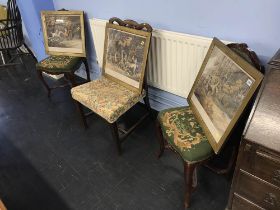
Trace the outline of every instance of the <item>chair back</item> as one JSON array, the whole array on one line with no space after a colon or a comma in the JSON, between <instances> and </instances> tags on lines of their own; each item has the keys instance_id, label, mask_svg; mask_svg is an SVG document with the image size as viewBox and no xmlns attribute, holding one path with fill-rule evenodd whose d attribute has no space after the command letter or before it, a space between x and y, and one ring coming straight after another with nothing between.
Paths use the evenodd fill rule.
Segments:
<instances>
[{"instance_id":1,"label":"chair back","mask_svg":"<svg viewBox=\"0 0 280 210\"><path fill-rule=\"evenodd\" d=\"M221 153L221 159L225 159L223 160L229 159L224 157L231 153L233 149L233 147L238 148L242 135L254 103L257 95L258 93L258 88L244 110L242 114L235 125L235 126L231 133L228 137L227 143L225 144L223 149L224 151L224 155L222 155ZM243 43L232 43L227 45L227 46L237 54L244 59L262 73L264 73L264 68L255 52L249 49L247 44Z\"/></svg>"},{"instance_id":2,"label":"chair back","mask_svg":"<svg viewBox=\"0 0 280 210\"><path fill-rule=\"evenodd\" d=\"M7 19L10 20L21 20L21 16L20 11L16 3L16 0L8 0L7 5Z\"/></svg>"},{"instance_id":3,"label":"chair back","mask_svg":"<svg viewBox=\"0 0 280 210\"><path fill-rule=\"evenodd\" d=\"M19 48L24 43L24 39L22 29L22 22L20 12L15 0L8 0L7 7L7 19L5 20L1 20L0 23L0 50L6 50Z\"/></svg>"},{"instance_id":4,"label":"chair back","mask_svg":"<svg viewBox=\"0 0 280 210\"><path fill-rule=\"evenodd\" d=\"M150 43L151 35L153 29L149 24L145 23L138 23L132 20L122 20L118 18L114 17L109 19L109 23L107 23L106 28L103 62L103 74L107 77L121 83L127 87L140 93L142 93L143 89L147 90L146 73L148 56Z\"/></svg>"}]
</instances>

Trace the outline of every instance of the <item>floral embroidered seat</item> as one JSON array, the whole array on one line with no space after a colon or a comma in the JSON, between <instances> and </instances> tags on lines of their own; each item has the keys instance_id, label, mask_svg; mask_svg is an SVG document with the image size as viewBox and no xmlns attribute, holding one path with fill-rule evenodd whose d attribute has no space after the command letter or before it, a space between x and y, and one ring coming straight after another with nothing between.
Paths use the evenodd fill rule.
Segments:
<instances>
[{"instance_id":1,"label":"floral embroidered seat","mask_svg":"<svg viewBox=\"0 0 280 210\"><path fill-rule=\"evenodd\" d=\"M38 63L36 65L37 70L52 73L65 73L77 70L79 68L82 63L82 58L78 57L66 56L50 56Z\"/></svg>"},{"instance_id":2,"label":"floral embroidered seat","mask_svg":"<svg viewBox=\"0 0 280 210\"><path fill-rule=\"evenodd\" d=\"M72 96L74 99L90 109L97 114L106 120L110 123L114 123L117 119L140 100L144 96L134 91L128 89L120 84L108 79L102 76L101 79L95 80L73 88L71 90Z\"/></svg>"},{"instance_id":3,"label":"floral embroidered seat","mask_svg":"<svg viewBox=\"0 0 280 210\"><path fill-rule=\"evenodd\" d=\"M213 155L213 150L208 141L201 127L197 121L190 107L178 107L164 110L159 113L158 118L158 122L160 123L162 132L164 138L181 156L185 161L191 162L195 162L199 161L204 160Z\"/></svg>"},{"instance_id":4,"label":"floral embroidered seat","mask_svg":"<svg viewBox=\"0 0 280 210\"><path fill-rule=\"evenodd\" d=\"M89 67L87 61L87 59L83 57L63 56L53 56L53 55L48 57L35 65L38 73L39 78L42 82L48 92L48 97L50 97L51 91L52 90L59 87L63 87L68 85L69 83L65 85L61 85L53 87L49 87L48 83L45 80L43 76L43 72L45 72L48 74L55 75L64 74L65 77L69 80L72 87L77 85L74 74L80 67L84 62L84 64L87 77L87 81L90 81L90 76Z\"/></svg>"}]
</instances>

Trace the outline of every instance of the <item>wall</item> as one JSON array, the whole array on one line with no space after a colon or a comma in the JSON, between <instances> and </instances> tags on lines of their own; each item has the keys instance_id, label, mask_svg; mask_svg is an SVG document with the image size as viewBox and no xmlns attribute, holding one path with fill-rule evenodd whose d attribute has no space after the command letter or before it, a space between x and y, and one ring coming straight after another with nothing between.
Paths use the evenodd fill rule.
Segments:
<instances>
[{"instance_id":1,"label":"wall","mask_svg":"<svg viewBox=\"0 0 280 210\"><path fill-rule=\"evenodd\" d=\"M210 37L216 36L221 39L247 43L260 57L262 61L266 62L276 51L280 46L280 28L278 28L280 15L279 11L280 5L280 0L249 0L245 1L241 0L215 0L211 1L199 0L144 0L140 1L124 0L101 0L103 1L89 0L72 1L66 0L54 0L54 5L56 9L64 8L68 9L85 10L89 18L95 17L96 18L107 19L113 16L134 19L141 22L149 22L153 27L163 29L179 32Z\"/></svg>"},{"instance_id":2,"label":"wall","mask_svg":"<svg viewBox=\"0 0 280 210\"><path fill-rule=\"evenodd\" d=\"M148 22L155 28L209 37L217 37L220 39L237 42L245 42L257 53L264 65L280 46L280 28L278 27L280 2L279 0L249 0L245 1L239 0L215 0L211 1L201 0L145 0L140 1L124 0L101 0L103 1L89 0L72 1L66 0L53 0L55 9L84 10L87 14L88 18L93 18L108 19L114 16L124 19L128 18L133 19L139 22ZM153 94L158 96L158 100L151 98L151 104L155 104L154 108L158 110L166 108L164 104L171 102L170 106L186 105L186 100L168 93L156 89L152 89ZM87 43L90 54L90 62L92 67L96 64L95 59L95 54L92 41L92 34L88 33L88 43ZM93 69L95 77L99 74L97 67Z\"/></svg>"},{"instance_id":3,"label":"wall","mask_svg":"<svg viewBox=\"0 0 280 210\"><path fill-rule=\"evenodd\" d=\"M35 54L35 55L39 61L43 59L47 56L45 53L44 42L41 24L40 10L54 10L53 0L44 0L44 2L42 5L42 1L34 0L17 0L17 3L20 9L22 18L27 32L29 41L28 43L29 45L32 49Z\"/></svg>"}]
</instances>

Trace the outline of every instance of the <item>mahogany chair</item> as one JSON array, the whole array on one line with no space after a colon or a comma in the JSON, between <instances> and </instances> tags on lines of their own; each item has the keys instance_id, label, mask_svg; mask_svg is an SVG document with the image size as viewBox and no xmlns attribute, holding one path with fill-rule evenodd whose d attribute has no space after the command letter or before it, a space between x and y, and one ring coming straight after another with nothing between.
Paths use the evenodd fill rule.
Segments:
<instances>
[{"instance_id":1,"label":"mahogany chair","mask_svg":"<svg viewBox=\"0 0 280 210\"><path fill-rule=\"evenodd\" d=\"M228 173L233 167L235 161L242 132L250 112L249 112L252 106L253 99L252 99L239 119L237 125L228 137L227 142L224 148L229 148L230 160L226 168L215 168L207 163L219 155L214 155L214 151L209 143L203 130L196 118L190 106L167 109L159 112L156 123L157 135L159 141L160 149L157 157L160 158L166 148L178 154L183 161L184 165L185 197L184 204L187 209L190 206L191 194L197 185L196 168L200 165L205 164L218 173ZM243 44L228 44L228 47L234 51L261 72L263 69L255 52L251 51L246 44L242 43Z\"/></svg>"},{"instance_id":2,"label":"mahogany chair","mask_svg":"<svg viewBox=\"0 0 280 210\"><path fill-rule=\"evenodd\" d=\"M106 27L103 61L103 74L101 78L71 89L72 96L75 101L83 123L86 129L88 126L86 120L87 117L94 113L103 118L110 126L112 134L117 146L118 155L122 154L121 144L134 129L150 115L150 106L148 96L148 89L146 75L146 65L152 29L150 25L146 23L139 24L132 20L122 20L118 18L111 18L107 24ZM136 123L127 130L122 129L118 125L118 121L120 117L140 101L142 98L145 102L146 112ZM85 115L82 105L93 111Z\"/></svg>"}]
</instances>

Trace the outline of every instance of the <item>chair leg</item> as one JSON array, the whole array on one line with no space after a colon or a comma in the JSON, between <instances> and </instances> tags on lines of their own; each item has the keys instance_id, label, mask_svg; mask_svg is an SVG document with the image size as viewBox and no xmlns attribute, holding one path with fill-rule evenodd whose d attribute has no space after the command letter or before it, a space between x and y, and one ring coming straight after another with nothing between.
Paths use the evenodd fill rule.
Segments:
<instances>
[{"instance_id":1,"label":"chair leg","mask_svg":"<svg viewBox=\"0 0 280 210\"><path fill-rule=\"evenodd\" d=\"M40 79L47 90L48 94L48 98L49 96L50 98L51 90L47 83L44 79L42 73L42 71L38 71L37 69L39 79Z\"/></svg>"},{"instance_id":2,"label":"chair leg","mask_svg":"<svg viewBox=\"0 0 280 210\"><path fill-rule=\"evenodd\" d=\"M32 57L36 62L37 64L38 61L36 57L35 57L33 53L28 46L24 43L23 46L24 44L24 46Z\"/></svg>"},{"instance_id":3,"label":"chair leg","mask_svg":"<svg viewBox=\"0 0 280 210\"><path fill-rule=\"evenodd\" d=\"M67 77L70 81L72 87L75 87L76 85L75 77L74 73L70 73L66 74L66 79Z\"/></svg>"},{"instance_id":4,"label":"chair leg","mask_svg":"<svg viewBox=\"0 0 280 210\"><path fill-rule=\"evenodd\" d=\"M91 79L90 78L89 66L86 58L83 58L83 62L85 66L87 78L88 83Z\"/></svg>"},{"instance_id":5,"label":"chair leg","mask_svg":"<svg viewBox=\"0 0 280 210\"><path fill-rule=\"evenodd\" d=\"M157 138L159 142L159 151L157 155L157 156L159 159L162 155L165 149L164 139L162 134L162 130L159 122L157 120L156 123L156 130Z\"/></svg>"},{"instance_id":6,"label":"chair leg","mask_svg":"<svg viewBox=\"0 0 280 210\"><path fill-rule=\"evenodd\" d=\"M89 128L88 127L88 126L85 115L83 109L82 105L77 101L75 99L74 102L79 113L80 117L81 120L83 124L85 129Z\"/></svg>"},{"instance_id":7,"label":"chair leg","mask_svg":"<svg viewBox=\"0 0 280 210\"><path fill-rule=\"evenodd\" d=\"M115 121L114 123L110 123L110 124L112 135L116 143L117 148L118 152L118 155L121 155L122 154L121 143L118 130L117 124Z\"/></svg>"},{"instance_id":8,"label":"chair leg","mask_svg":"<svg viewBox=\"0 0 280 210\"><path fill-rule=\"evenodd\" d=\"M190 164L186 162L184 162L184 172L185 188L185 198L184 202L185 208L189 208L190 206L190 202L191 194L193 187L193 177L196 165L194 164Z\"/></svg>"},{"instance_id":9,"label":"chair leg","mask_svg":"<svg viewBox=\"0 0 280 210\"><path fill-rule=\"evenodd\" d=\"M151 111L151 109L148 96L145 96L144 99L143 99L146 107L149 112ZM146 94L148 94L147 92Z\"/></svg>"}]
</instances>

